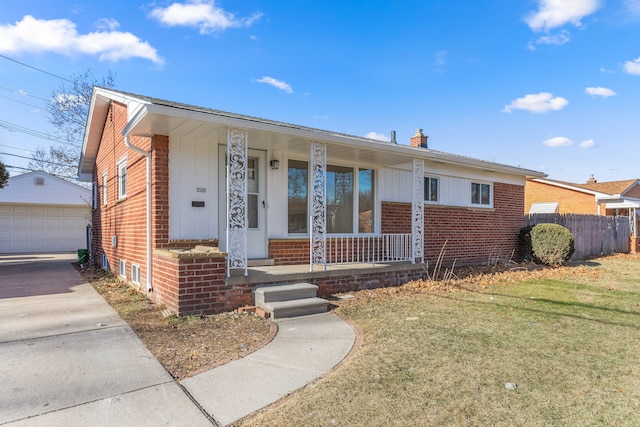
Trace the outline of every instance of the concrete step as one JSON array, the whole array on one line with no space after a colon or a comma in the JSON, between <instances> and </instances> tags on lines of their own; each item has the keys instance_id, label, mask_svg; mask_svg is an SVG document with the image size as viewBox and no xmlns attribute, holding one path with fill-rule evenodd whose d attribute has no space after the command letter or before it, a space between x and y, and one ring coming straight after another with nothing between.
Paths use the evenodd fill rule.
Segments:
<instances>
[{"instance_id":1,"label":"concrete step","mask_svg":"<svg viewBox=\"0 0 640 427\"><path fill-rule=\"evenodd\" d=\"M292 284L256 286L253 290L254 304L259 307L263 304L272 302L287 301L300 299L313 298L317 296L318 286L308 283L294 283Z\"/></svg>"},{"instance_id":2,"label":"concrete step","mask_svg":"<svg viewBox=\"0 0 640 427\"><path fill-rule=\"evenodd\" d=\"M327 312L329 301L316 297L308 298L284 301L278 301L265 303L260 307L272 314L271 315L271 319L277 319L309 315L323 313Z\"/></svg>"},{"instance_id":3,"label":"concrete step","mask_svg":"<svg viewBox=\"0 0 640 427\"><path fill-rule=\"evenodd\" d=\"M270 266L274 266L276 264L275 263L274 259L266 258L264 259L248 259L247 262L247 266L250 267Z\"/></svg>"}]
</instances>

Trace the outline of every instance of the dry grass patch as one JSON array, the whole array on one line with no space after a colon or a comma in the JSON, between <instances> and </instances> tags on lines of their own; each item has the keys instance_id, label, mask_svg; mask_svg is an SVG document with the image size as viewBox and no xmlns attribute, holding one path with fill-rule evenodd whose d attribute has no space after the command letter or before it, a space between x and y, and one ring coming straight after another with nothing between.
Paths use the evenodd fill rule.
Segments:
<instances>
[{"instance_id":1,"label":"dry grass patch","mask_svg":"<svg viewBox=\"0 0 640 427\"><path fill-rule=\"evenodd\" d=\"M154 355L175 379L184 379L202 371L244 356L265 345L272 336L271 322L249 313L239 314L234 312L211 316L163 317L164 306L155 304L133 288L119 281L111 274L98 269L88 267L80 270L83 275L130 326Z\"/></svg>"},{"instance_id":2,"label":"dry grass patch","mask_svg":"<svg viewBox=\"0 0 640 427\"><path fill-rule=\"evenodd\" d=\"M341 302L338 312L358 325L364 336L362 346L349 363L277 405L245 421L244 426L318 426L337 425L360 426L414 425L477 426L609 425L634 426L640 423L640 259L631 257L611 257L569 267L512 273L496 272L480 277L470 277L444 288L440 285L418 282L399 288L358 292L355 298ZM506 383L517 383L516 390L507 390Z\"/></svg>"}]
</instances>

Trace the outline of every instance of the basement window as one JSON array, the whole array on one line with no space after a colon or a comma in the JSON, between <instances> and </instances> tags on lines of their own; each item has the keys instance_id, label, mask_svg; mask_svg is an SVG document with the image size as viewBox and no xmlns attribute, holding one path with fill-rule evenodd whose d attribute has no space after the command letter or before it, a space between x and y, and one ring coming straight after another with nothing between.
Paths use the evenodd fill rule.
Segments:
<instances>
[{"instance_id":1,"label":"basement window","mask_svg":"<svg viewBox=\"0 0 640 427\"><path fill-rule=\"evenodd\" d=\"M131 281L135 284L139 285L140 283L140 266L135 264L132 264L131 269Z\"/></svg>"},{"instance_id":2,"label":"basement window","mask_svg":"<svg viewBox=\"0 0 640 427\"><path fill-rule=\"evenodd\" d=\"M119 265L119 275L124 278L126 279L126 261L124 260L120 260Z\"/></svg>"}]
</instances>

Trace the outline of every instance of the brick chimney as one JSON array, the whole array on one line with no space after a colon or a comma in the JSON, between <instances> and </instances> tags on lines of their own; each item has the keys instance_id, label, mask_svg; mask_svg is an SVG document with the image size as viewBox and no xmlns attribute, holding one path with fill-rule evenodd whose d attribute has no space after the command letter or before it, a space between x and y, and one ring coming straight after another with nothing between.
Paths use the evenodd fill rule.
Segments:
<instances>
[{"instance_id":1,"label":"brick chimney","mask_svg":"<svg viewBox=\"0 0 640 427\"><path fill-rule=\"evenodd\" d=\"M597 183L597 181L592 173L587 181L587 184L592 184Z\"/></svg>"},{"instance_id":2,"label":"brick chimney","mask_svg":"<svg viewBox=\"0 0 640 427\"><path fill-rule=\"evenodd\" d=\"M416 131L415 135L411 137L410 142L411 147L420 148L428 148L428 144L427 142L428 136L424 135L422 129L418 128L420 129L416 129Z\"/></svg>"}]
</instances>

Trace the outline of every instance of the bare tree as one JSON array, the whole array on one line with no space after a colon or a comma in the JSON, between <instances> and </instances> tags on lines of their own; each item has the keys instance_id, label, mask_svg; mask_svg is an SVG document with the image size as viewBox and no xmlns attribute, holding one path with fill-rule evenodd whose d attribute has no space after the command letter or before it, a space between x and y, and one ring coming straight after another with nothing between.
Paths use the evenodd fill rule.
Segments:
<instances>
[{"instance_id":1,"label":"bare tree","mask_svg":"<svg viewBox=\"0 0 640 427\"><path fill-rule=\"evenodd\" d=\"M54 90L50 97L47 108L50 123L55 127L59 137L68 142L62 143L55 143L48 147L39 147L29 164L30 169L44 170L59 177L75 181L77 177L77 170L80 158L84 134L93 86L100 86L112 89L115 85L115 75L110 71L101 79L97 79L89 69L83 72L74 74L70 83L63 82L58 89Z\"/></svg>"}]
</instances>

